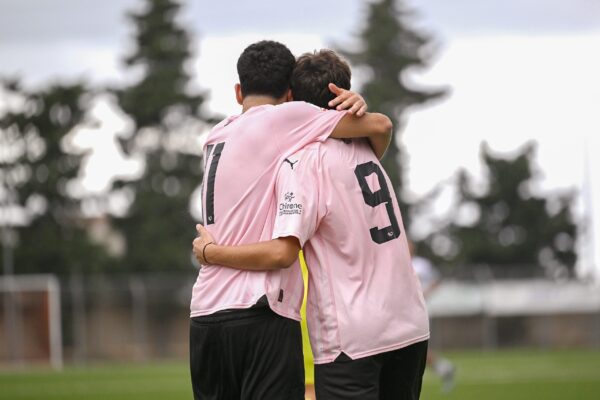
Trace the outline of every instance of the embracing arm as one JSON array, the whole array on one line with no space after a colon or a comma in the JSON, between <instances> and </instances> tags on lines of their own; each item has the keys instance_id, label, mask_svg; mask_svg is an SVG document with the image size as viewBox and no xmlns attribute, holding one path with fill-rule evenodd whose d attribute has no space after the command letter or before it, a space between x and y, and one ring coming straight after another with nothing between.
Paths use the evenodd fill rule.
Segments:
<instances>
[{"instance_id":1,"label":"embracing arm","mask_svg":"<svg viewBox=\"0 0 600 400\"><path fill-rule=\"evenodd\" d=\"M348 109L348 113L340 120L332 132L331 137L336 138L350 138L367 137L369 141L373 151L378 159L382 158L391 141L393 125L389 117L379 113L366 113L366 104L360 95L350 91L342 89L331 83L329 87L332 92L338 96L328 104L332 107L337 105L336 109L341 110Z\"/></svg>"},{"instance_id":2,"label":"embracing arm","mask_svg":"<svg viewBox=\"0 0 600 400\"><path fill-rule=\"evenodd\" d=\"M364 137L366 136L376 157L381 160L391 141L392 133L392 124L389 118L383 114L375 113L366 113L363 117L359 117L349 114L343 117L337 125L331 136L335 138Z\"/></svg>"},{"instance_id":3,"label":"embracing arm","mask_svg":"<svg viewBox=\"0 0 600 400\"><path fill-rule=\"evenodd\" d=\"M298 239L294 237L290 236L252 244L235 246L222 246L215 243L213 237L201 224L196 225L199 235L193 242L193 250L196 257L199 262L204 265L209 264L215 264L229 267L237 269L259 271L272 270L286 268L293 264L298 257L300 246Z\"/></svg>"}]
</instances>

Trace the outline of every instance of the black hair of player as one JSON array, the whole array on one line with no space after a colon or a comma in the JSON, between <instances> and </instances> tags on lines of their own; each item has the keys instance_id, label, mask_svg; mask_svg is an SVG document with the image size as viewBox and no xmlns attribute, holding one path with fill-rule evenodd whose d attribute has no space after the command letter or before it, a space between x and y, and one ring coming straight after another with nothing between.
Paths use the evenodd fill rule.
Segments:
<instances>
[{"instance_id":1,"label":"black hair of player","mask_svg":"<svg viewBox=\"0 0 600 400\"><path fill-rule=\"evenodd\" d=\"M349 64L332 50L323 49L312 53L305 53L298 58L290 81L293 99L299 101L304 101L326 109L330 108L327 104L336 96L328 88L328 83L333 83L339 87L350 90L351 72Z\"/></svg>"},{"instance_id":2,"label":"black hair of player","mask_svg":"<svg viewBox=\"0 0 600 400\"><path fill-rule=\"evenodd\" d=\"M256 95L264 95L279 99L284 96L289 87L290 78L296 62L295 58L289 49L284 45L276 41L263 40L250 45L243 51L238 60L237 67L241 90L243 96Z\"/></svg>"}]
</instances>

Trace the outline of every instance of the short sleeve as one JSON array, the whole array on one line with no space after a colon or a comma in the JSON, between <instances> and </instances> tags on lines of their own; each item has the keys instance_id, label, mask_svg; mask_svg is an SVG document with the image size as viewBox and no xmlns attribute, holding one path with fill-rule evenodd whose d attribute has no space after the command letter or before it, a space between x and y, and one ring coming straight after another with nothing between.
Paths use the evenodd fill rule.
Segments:
<instances>
[{"instance_id":1,"label":"short sleeve","mask_svg":"<svg viewBox=\"0 0 600 400\"><path fill-rule=\"evenodd\" d=\"M294 153L309 144L315 142L322 142L330 136L340 120L347 113L344 111L326 110L308 103L299 101L293 101L276 106L274 111L276 114L275 119L277 126L276 136L279 149L282 154L286 156Z\"/></svg>"},{"instance_id":2,"label":"short sleeve","mask_svg":"<svg viewBox=\"0 0 600 400\"><path fill-rule=\"evenodd\" d=\"M319 198L317 174L317 162L316 151L309 149L305 149L286 158L281 165L277 176L276 189L277 206L275 223L272 238L291 236L298 238L302 247L314 234L319 224L321 217L319 213Z\"/></svg>"}]
</instances>

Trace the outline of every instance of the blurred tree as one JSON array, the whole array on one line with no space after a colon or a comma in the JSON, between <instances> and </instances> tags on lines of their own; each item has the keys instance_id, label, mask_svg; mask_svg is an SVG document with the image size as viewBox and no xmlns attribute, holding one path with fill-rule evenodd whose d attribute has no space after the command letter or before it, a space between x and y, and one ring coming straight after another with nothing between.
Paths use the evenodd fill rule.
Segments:
<instances>
[{"instance_id":1,"label":"blurred tree","mask_svg":"<svg viewBox=\"0 0 600 400\"><path fill-rule=\"evenodd\" d=\"M431 61L433 53L431 36L411 27L409 21L415 17L415 13L407 9L403 0L379 0L369 4L366 25L360 34L359 48L355 50L343 49L339 50L354 66L365 68L368 77L361 90L371 110L383 113L390 117L394 124L396 134L382 162L398 196L401 211L406 229L410 226L409 204L404 200L403 193L405 189L403 170L406 156L398 137L405 124L409 108L443 97L448 92L444 89L430 90L419 88L407 82L407 72L413 69L427 67Z\"/></svg>"},{"instance_id":2,"label":"blurred tree","mask_svg":"<svg viewBox=\"0 0 600 400\"><path fill-rule=\"evenodd\" d=\"M0 195L2 207L2 224L16 234L4 236L8 241L13 238L15 273L59 273L97 270L107 263L108 257L101 247L92 243L86 233L86 221L82 215L80 202L69 195L69 186L78 175L82 156L67 143L67 134L83 119L86 88L80 84L64 86L56 85L37 91L28 91L22 88L17 80L3 83L4 95L12 100L13 105L0 118Z\"/></svg>"},{"instance_id":3,"label":"blurred tree","mask_svg":"<svg viewBox=\"0 0 600 400\"><path fill-rule=\"evenodd\" d=\"M428 237L419 250L442 264L459 265L484 265L490 267L494 276L502 277L514 275L522 277L544 275L554 277L573 275L576 259L575 246L577 229L571 214L573 196L570 192L551 199L533 195L535 180L531 165L535 149L534 143L526 145L523 151L511 159L493 156L487 145L482 144L482 156L487 173L487 188L482 191L476 189L466 171L460 171L458 177L458 202L451 220L444 228Z\"/></svg>"},{"instance_id":4,"label":"blurred tree","mask_svg":"<svg viewBox=\"0 0 600 400\"><path fill-rule=\"evenodd\" d=\"M190 268L191 241L195 235L195 224L190 213L190 197L201 181L202 175L200 148L198 138L209 121L201 112L200 108L204 100L203 94L191 94L190 75L186 69L190 63L190 40L188 34L176 19L181 6L174 0L146 0L144 9L138 12L132 12L127 15L135 27L135 49L124 60L127 67L134 72L141 72L141 77L133 85L116 91L121 108L133 118L137 127L134 134L122 142L125 152L140 157L145 161L145 169L139 180L117 182L116 188L133 193L134 199L125 217L116 219L116 225L125 236L127 245L123 268L130 270L163 270L167 271Z\"/></svg>"}]
</instances>

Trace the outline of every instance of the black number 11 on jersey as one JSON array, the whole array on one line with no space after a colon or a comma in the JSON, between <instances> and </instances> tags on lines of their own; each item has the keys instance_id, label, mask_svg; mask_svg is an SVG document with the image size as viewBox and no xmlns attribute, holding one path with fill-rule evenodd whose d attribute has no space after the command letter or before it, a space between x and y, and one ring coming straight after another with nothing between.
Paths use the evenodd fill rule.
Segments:
<instances>
[{"instance_id":1,"label":"black number 11 on jersey","mask_svg":"<svg viewBox=\"0 0 600 400\"><path fill-rule=\"evenodd\" d=\"M214 209L214 195L215 181L218 165L225 143L221 142L216 145L208 145L206 151L206 160L210 159L212 151L212 158L208 172L208 176L205 177L206 186L206 190L204 214L204 224L209 225L214 224L215 220ZM206 164L205 166L205 174L206 172Z\"/></svg>"}]
</instances>

